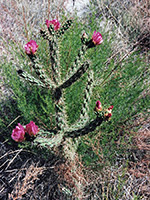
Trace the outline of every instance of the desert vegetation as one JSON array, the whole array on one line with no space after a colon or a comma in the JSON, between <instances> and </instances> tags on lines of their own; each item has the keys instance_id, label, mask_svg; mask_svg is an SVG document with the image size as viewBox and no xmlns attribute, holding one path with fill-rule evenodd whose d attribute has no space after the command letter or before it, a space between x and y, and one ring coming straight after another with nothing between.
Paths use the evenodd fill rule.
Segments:
<instances>
[{"instance_id":1,"label":"desert vegetation","mask_svg":"<svg viewBox=\"0 0 150 200\"><path fill-rule=\"evenodd\" d=\"M82 16L77 16L76 11L70 13L66 9L67 0L54 1L46 0L36 1L2 0L0 4L1 8L0 45L1 52L0 71L0 174L0 199L36 199L58 199L83 199L88 200L92 199L133 200L139 199L148 200L150 196L150 120L149 116L150 110L150 92L149 88L150 80L149 62L150 34L150 8L149 1L130 0L124 1L100 0L90 1L84 10Z\"/></svg>"}]
</instances>

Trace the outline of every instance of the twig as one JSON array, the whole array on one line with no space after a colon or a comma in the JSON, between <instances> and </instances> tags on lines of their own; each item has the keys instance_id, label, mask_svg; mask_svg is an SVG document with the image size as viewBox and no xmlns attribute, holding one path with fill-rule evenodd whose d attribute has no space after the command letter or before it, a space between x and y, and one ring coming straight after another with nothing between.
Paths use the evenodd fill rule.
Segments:
<instances>
[{"instance_id":1,"label":"twig","mask_svg":"<svg viewBox=\"0 0 150 200\"><path fill-rule=\"evenodd\" d=\"M7 128L13 124L17 119L21 117L21 115L20 115L14 119L7 127Z\"/></svg>"},{"instance_id":2,"label":"twig","mask_svg":"<svg viewBox=\"0 0 150 200\"><path fill-rule=\"evenodd\" d=\"M23 149L20 149L18 152L10 162L9 161L7 168L6 166L6 171L8 168L15 159L19 154L19 152L20 154Z\"/></svg>"}]
</instances>

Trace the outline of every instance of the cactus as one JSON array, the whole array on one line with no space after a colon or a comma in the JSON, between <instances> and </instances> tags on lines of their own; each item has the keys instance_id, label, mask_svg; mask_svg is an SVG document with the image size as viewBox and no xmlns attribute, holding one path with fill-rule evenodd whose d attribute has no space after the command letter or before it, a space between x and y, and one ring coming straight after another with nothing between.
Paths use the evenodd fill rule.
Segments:
<instances>
[{"instance_id":1,"label":"cactus","mask_svg":"<svg viewBox=\"0 0 150 200\"><path fill-rule=\"evenodd\" d=\"M99 100L96 102L96 106L92 111L96 113L95 118L90 120L88 115L90 102L92 94L92 90L94 85L94 72L90 69L90 65L89 61L84 61L84 56L87 50L94 47L97 45L101 44L103 40L101 34L98 32L94 31L92 39L88 39L87 33L83 33L81 39L82 46L81 46L75 59L64 78L61 77L62 66L60 65L59 50L59 40L63 35L67 31L68 31L73 22L72 20L68 20L62 27L58 21L59 20L54 20L50 21L46 20L47 30L42 28L40 32L41 36L48 41L49 45L49 60L50 58L52 76L50 78L45 69L41 64L35 53L38 49L38 46L34 40L32 40L25 45L25 49L26 53L31 61L34 72L35 70L36 78L28 73L22 70L18 70L18 75L26 81L30 83L38 86L43 88L43 90L50 90L52 95L55 111L56 130L47 130L37 129L36 125L32 122L26 126L30 130L28 130L19 124L13 131L12 138L16 141L25 141L25 134L34 135L34 140L32 136L33 143L37 146L46 148L60 156L65 158L70 167L72 162L74 167L75 168L70 168L78 175L78 166L76 162L76 151L78 147L80 137L89 133L95 130L104 121L110 120L112 113L113 105L106 109L103 109ZM73 124L69 125L65 102L65 90L81 78L87 72L87 81L86 86L84 92L84 97L80 115L78 120ZM83 186L76 176L75 178L74 176L73 181L76 187L76 195L78 192L78 197L82 196L83 190ZM36 132L34 131L36 126Z\"/></svg>"},{"instance_id":2,"label":"cactus","mask_svg":"<svg viewBox=\"0 0 150 200\"><path fill-rule=\"evenodd\" d=\"M41 130L34 141L36 144L50 148L59 147L63 146L62 152L69 155L69 149L73 149L68 146L73 144L72 138L76 139L76 143L79 137L93 131L104 121L108 120L111 116L110 109L103 111L100 115L96 108L96 118L90 121L88 115L90 100L92 93L93 81L94 75L92 70L88 71L90 66L89 62L83 60L85 54L87 50L96 46L102 43L103 39L100 33L95 31L91 39L89 41L87 34L84 32L81 38L82 45L78 53L67 74L62 81L61 76L61 69L59 55L59 50L58 43L59 39L69 29L73 22L72 20L68 20L61 28L59 23L57 19L50 21L46 20L47 30L41 28L40 35L49 42L50 57L52 76L50 79L35 54L38 48L38 46L35 41L31 40L31 41L27 43L25 47L26 53L29 57L32 63L33 68L38 77L38 79L25 72L19 69L18 72L19 76L23 78L27 81L38 86L51 91L53 95L53 102L55 105L55 117L56 121L57 129L55 133ZM88 78L80 116L78 121L76 123L69 126L67 120L66 108L64 96L65 89L69 87L77 81L86 72L88 73Z\"/></svg>"}]
</instances>

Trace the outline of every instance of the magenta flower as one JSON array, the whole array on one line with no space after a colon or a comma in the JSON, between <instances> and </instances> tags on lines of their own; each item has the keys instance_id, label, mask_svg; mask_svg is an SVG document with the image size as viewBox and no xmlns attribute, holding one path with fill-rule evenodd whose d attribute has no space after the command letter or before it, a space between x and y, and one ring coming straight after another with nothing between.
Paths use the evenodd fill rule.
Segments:
<instances>
[{"instance_id":1,"label":"magenta flower","mask_svg":"<svg viewBox=\"0 0 150 200\"><path fill-rule=\"evenodd\" d=\"M58 20L57 19L51 20L53 21L46 20L46 24L49 29L50 24L53 24L54 26L54 30L56 31L60 28L60 24Z\"/></svg>"},{"instance_id":2,"label":"magenta flower","mask_svg":"<svg viewBox=\"0 0 150 200\"><path fill-rule=\"evenodd\" d=\"M30 121L30 123L26 125L26 132L31 136L35 136L38 132L39 131L38 126L37 127L33 121Z\"/></svg>"},{"instance_id":3,"label":"magenta flower","mask_svg":"<svg viewBox=\"0 0 150 200\"><path fill-rule=\"evenodd\" d=\"M25 137L25 130L23 126L19 123L17 124L19 125L15 127L17 128L13 129L12 136L11 134L12 139L16 141L17 142L21 142L25 139L24 135Z\"/></svg>"},{"instance_id":4,"label":"magenta flower","mask_svg":"<svg viewBox=\"0 0 150 200\"><path fill-rule=\"evenodd\" d=\"M114 106L112 104L108 109L109 112L111 112Z\"/></svg>"},{"instance_id":5,"label":"magenta flower","mask_svg":"<svg viewBox=\"0 0 150 200\"><path fill-rule=\"evenodd\" d=\"M96 45L98 45L102 43L103 41L102 35L98 32L94 31L92 38L93 43Z\"/></svg>"},{"instance_id":6,"label":"magenta flower","mask_svg":"<svg viewBox=\"0 0 150 200\"><path fill-rule=\"evenodd\" d=\"M99 99L96 103L96 106L94 110L97 112L102 111L101 101L100 103Z\"/></svg>"},{"instance_id":7,"label":"magenta flower","mask_svg":"<svg viewBox=\"0 0 150 200\"><path fill-rule=\"evenodd\" d=\"M33 40L30 40L25 46L25 48L24 46L26 54L30 55L31 54L35 54L36 50L37 52L38 47L37 43Z\"/></svg>"}]
</instances>

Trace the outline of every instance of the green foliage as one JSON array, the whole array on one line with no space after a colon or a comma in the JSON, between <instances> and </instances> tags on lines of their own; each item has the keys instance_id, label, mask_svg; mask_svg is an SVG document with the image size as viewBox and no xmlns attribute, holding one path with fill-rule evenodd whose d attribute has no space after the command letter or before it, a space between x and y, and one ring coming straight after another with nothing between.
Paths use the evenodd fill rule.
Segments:
<instances>
[{"instance_id":1,"label":"green foliage","mask_svg":"<svg viewBox=\"0 0 150 200\"><path fill-rule=\"evenodd\" d=\"M144 94L143 91L147 92L148 86L148 82L150 73L148 69L148 64L144 62L144 58L142 58L137 52L132 55L127 59L121 63L108 79L107 79L105 84L101 84L96 86L94 92L97 97L99 94L102 105L114 105L113 114L111 121L102 124L100 130L101 137L100 140L100 146L103 151L99 154L103 154L104 158L113 164L119 155L122 157L125 154L127 154L126 149L130 146L130 141L128 141L124 138L128 135L129 139L132 137L131 133L127 130L130 123L133 123L133 119L141 112L146 118L146 113L150 105L150 101L149 96ZM93 157L97 158L97 155L93 156L90 154L85 154L85 152L89 152L90 145L88 146L84 145L84 139L83 139L79 147L79 152L83 155L83 159L86 164L90 158L89 164L92 163ZM96 141L91 134L88 139L94 143ZM104 75L103 72L101 78L106 77L110 73L106 71ZM115 67L111 63L109 67L113 68ZM116 143L119 139L119 145ZM98 164L101 165L101 163Z\"/></svg>"},{"instance_id":2,"label":"green foliage","mask_svg":"<svg viewBox=\"0 0 150 200\"><path fill-rule=\"evenodd\" d=\"M29 123L30 120L38 121L38 123L42 122L42 123L46 124L47 127L52 128L52 124L50 124L50 121L53 121L52 118L53 113L54 109L52 103L52 96L49 90L48 92L43 89L39 88L36 86L30 85L25 82L22 81L18 76L16 70L15 70L13 65L9 64L4 64L2 65L3 73L6 77L5 82L8 88L11 88L12 94L9 98L13 100L9 101L8 99L6 107L7 106L8 108L9 106L11 111L8 113L8 118L10 114L12 114L17 117L18 113L22 115L22 120L24 125L24 123ZM12 120L12 119L13 118L9 119Z\"/></svg>"},{"instance_id":3,"label":"green foliage","mask_svg":"<svg viewBox=\"0 0 150 200\"><path fill-rule=\"evenodd\" d=\"M88 50L85 57L86 61L89 57L91 61L91 67L95 73L95 85L93 94L91 97L90 109L89 113L91 120L95 115L93 109L94 109L96 100L101 100L103 106L107 109L110 105L114 105L113 114L111 121L102 124L101 129L101 133L100 144L103 151L101 152L107 161L114 161L115 157L119 154L121 155L125 149L124 140L126 132L119 128L126 122L130 122L131 118L133 118L139 113L144 113L150 104L149 99L147 95L143 96L142 92L148 88L147 82L149 75L148 67L147 65L137 52L132 55L120 64L116 64L116 61L112 59L109 64L105 63L107 58L111 56L111 48L114 37L102 32L104 41L100 47L93 48ZM38 123L43 128L52 129L55 127L54 112L54 107L52 101L52 93L42 88L42 89L22 81L18 76L16 72L16 69L12 63L7 63L1 65L5 79L5 83L13 92L12 98L14 102L12 105L8 100L6 106L12 116L3 115L0 121L1 125L5 127L20 114L19 122L28 123L32 120ZM99 31L93 15L90 26L75 20L73 25L67 33L63 35L59 42L60 46L59 50L60 54L61 77L63 79L69 70L81 46L81 33L83 29L86 31L90 39L95 29ZM86 74L78 81L65 91L66 108L68 117L69 124L74 123L79 117L82 106L85 86L86 84L87 76ZM37 42L39 45L39 49L36 54L40 59L41 64L43 65L47 75L51 76L51 69L49 59L48 42L40 38ZM83 159L88 166L98 160L98 156L92 151L90 146L85 144L83 138L80 143L79 152L83 157ZM30 70L30 61L22 50L18 53L17 49L17 55L21 69L22 69L32 74L31 75L36 76L35 72ZM94 141L92 134L95 135L99 129L91 134L90 133L88 140ZM120 146L116 145L118 138L120 141ZM15 126L16 122L9 127L11 128ZM10 132L8 134L10 137Z\"/></svg>"}]
</instances>

